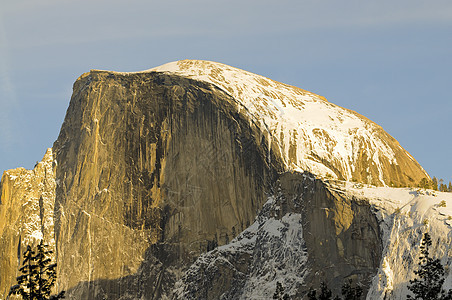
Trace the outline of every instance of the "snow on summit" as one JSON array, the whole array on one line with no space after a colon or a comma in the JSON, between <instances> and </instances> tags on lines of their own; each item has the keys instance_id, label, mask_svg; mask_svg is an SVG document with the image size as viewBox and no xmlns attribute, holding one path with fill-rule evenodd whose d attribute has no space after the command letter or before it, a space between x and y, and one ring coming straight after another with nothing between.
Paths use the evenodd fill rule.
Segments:
<instances>
[{"instance_id":1,"label":"snow on summit","mask_svg":"<svg viewBox=\"0 0 452 300\"><path fill-rule=\"evenodd\" d=\"M354 112L330 103L323 97L292 86L274 81L265 77L219 63L199 60L184 60L165 64L143 72L166 72L210 83L222 89L236 99L243 107L243 112L259 124L277 145L288 170L306 170L321 176L347 180L357 179L362 182L380 185L390 185L394 184L405 185L416 183L423 177L429 178L427 174L399 144L376 124ZM391 167L396 172L402 154L408 162L417 166L407 168L417 169L417 176L409 176L413 182L409 183L404 180L399 179L399 175L388 176L384 171ZM405 161L401 164L406 165Z\"/></svg>"}]
</instances>

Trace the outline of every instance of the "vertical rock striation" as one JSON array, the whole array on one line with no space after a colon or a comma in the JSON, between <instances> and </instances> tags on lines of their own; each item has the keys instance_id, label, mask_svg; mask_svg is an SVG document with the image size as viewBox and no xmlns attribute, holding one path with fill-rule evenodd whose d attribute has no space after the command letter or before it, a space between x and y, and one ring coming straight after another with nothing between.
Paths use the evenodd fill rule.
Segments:
<instances>
[{"instance_id":1,"label":"vertical rock striation","mask_svg":"<svg viewBox=\"0 0 452 300\"><path fill-rule=\"evenodd\" d=\"M309 287L318 287L322 281L326 282L335 294L340 294L341 287L345 281L350 279L361 283L365 295L380 264L382 243L378 221L368 202L364 202L332 190L321 180L307 172L302 174L296 172L282 174L274 187L275 195L270 197L258 215L254 223L229 244L218 248L200 256L176 285L174 299L268 299L272 298L277 282L281 283L288 295L295 299L302 299L307 294Z\"/></svg>"},{"instance_id":2,"label":"vertical rock striation","mask_svg":"<svg viewBox=\"0 0 452 300\"><path fill-rule=\"evenodd\" d=\"M234 99L212 85L171 75L157 73L135 74L117 74L109 72L93 71L82 76L74 86L74 94L59 136L53 147L58 165L56 169L57 182L55 210L56 216L56 237L58 248L59 282L73 297L111 295L139 294L138 290L129 290L133 284L126 284L124 290L111 290L104 280L114 280L143 273L144 266L151 261L160 266L139 280L148 280L147 293L159 296L166 293L159 278L165 278L165 284L176 280L183 266L210 248L227 243L237 234L250 225L266 197L265 193L271 185L282 164L269 148L267 138L258 127L239 113Z\"/></svg>"},{"instance_id":3,"label":"vertical rock striation","mask_svg":"<svg viewBox=\"0 0 452 300\"><path fill-rule=\"evenodd\" d=\"M53 159L52 149L48 149L42 161L36 164L33 170L28 170L21 168L5 171L2 177L0 188L1 192L0 211L0 299L5 299L11 286L16 284L16 277L20 275L17 268L22 264L22 255L25 250L27 245L37 244L38 241L42 239L48 244L51 250L55 251L54 228L55 177L55 167Z\"/></svg>"}]
</instances>

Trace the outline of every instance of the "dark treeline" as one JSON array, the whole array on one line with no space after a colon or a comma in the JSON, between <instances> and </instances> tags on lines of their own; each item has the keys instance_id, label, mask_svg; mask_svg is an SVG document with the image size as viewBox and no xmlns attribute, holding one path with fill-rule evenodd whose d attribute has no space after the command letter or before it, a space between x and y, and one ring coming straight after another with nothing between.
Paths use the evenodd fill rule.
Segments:
<instances>
[{"instance_id":1,"label":"dark treeline","mask_svg":"<svg viewBox=\"0 0 452 300\"><path fill-rule=\"evenodd\" d=\"M424 178L419 182L418 187L426 189L432 189L437 191L446 192L452 192L452 183L449 181L448 185L443 179L438 179L434 176L431 181L426 178Z\"/></svg>"}]
</instances>

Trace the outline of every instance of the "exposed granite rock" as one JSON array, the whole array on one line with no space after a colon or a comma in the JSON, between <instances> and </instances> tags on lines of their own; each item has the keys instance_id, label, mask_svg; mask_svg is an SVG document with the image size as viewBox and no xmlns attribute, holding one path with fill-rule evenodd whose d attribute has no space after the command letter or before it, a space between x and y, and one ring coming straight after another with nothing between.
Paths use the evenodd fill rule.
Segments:
<instances>
[{"instance_id":1,"label":"exposed granite rock","mask_svg":"<svg viewBox=\"0 0 452 300\"><path fill-rule=\"evenodd\" d=\"M133 290L133 284L127 283L126 291L112 289L101 282L141 274L149 271L147 294L163 295L171 282L176 280L185 264L191 262L201 253L217 245L228 243L234 236L248 227L266 199L265 193L271 185L278 171L282 170L280 162L267 147L268 142L260 129L239 113L234 99L212 85L171 75L156 73L121 75L108 72L92 71L79 79L74 86L74 94L59 137L54 146L57 161L56 176L58 184L56 191L56 237L58 248L58 269L60 286L69 291L68 295L77 298L90 294L89 298L115 295L119 297L142 292L143 287L137 284L137 290ZM152 262L155 273L143 267ZM159 256L151 249L159 249ZM166 280L154 280L162 277Z\"/></svg>"},{"instance_id":2,"label":"exposed granite rock","mask_svg":"<svg viewBox=\"0 0 452 300\"><path fill-rule=\"evenodd\" d=\"M318 287L324 280L336 294L340 294L340 289L344 282L350 279L361 284L365 295L373 277L376 273L381 261L382 244L379 224L374 210L369 202L347 196L340 191L332 189L321 180L306 181L296 184L296 175L283 181L283 188L289 196L303 187L305 191L302 196L303 202L304 237L308 251L308 265L311 270L306 280L306 284Z\"/></svg>"},{"instance_id":3,"label":"exposed granite rock","mask_svg":"<svg viewBox=\"0 0 452 300\"><path fill-rule=\"evenodd\" d=\"M74 85L74 92L59 137L42 161L31 171L21 169L6 171L2 177L0 207L0 300L7 293L17 273L22 247L42 238L55 249L58 266L57 290L66 290L68 299L152 299L174 297L246 299L259 287L261 296L274 292L274 279L280 279L291 294L300 296L309 286L324 279L337 291L344 278L356 277L367 284L379 261L381 246L377 223L368 202L347 198L311 176L294 173L279 174L293 167L305 166L333 172L338 177L379 184L392 181L396 185L409 185L428 175L396 141L375 124L375 135L381 137L394 154L397 160L380 158L378 167L372 164L371 152L359 151L352 153L353 161L338 160L329 146L333 140L331 134L318 128L290 132L291 136L284 136L284 126L269 127L243 103L234 92L242 86L226 87L220 84L221 73L216 72L212 83L175 74L158 72L126 73L92 71L81 76ZM359 140L350 132L355 149L374 147L366 140ZM273 93L257 90L264 95L255 102L261 109ZM319 140L318 145L302 138L302 134ZM308 151L306 158L299 155L299 149ZM274 82L265 81L266 85L274 87ZM286 103L296 104L294 99Z\"/></svg>"},{"instance_id":4,"label":"exposed granite rock","mask_svg":"<svg viewBox=\"0 0 452 300\"><path fill-rule=\"evenodd\" d=\"M3 174L0 187L1 192L0 205L0 299L5 299L8 294L10 287L16 283L16 277L20 275L18 268L22 263L22 254L25 250L27 245L37 244L40 239L44 239L51 250L55 251L54 228L55 175L55 166L53 160L52 150L48 149L42 161L36 164L34 170L28 170L21 168L5 171Z\"/></svg>"},{"instance_id":5,"label":"exposed granite rock","mask_svg":"<svg viewBox=\"0 0 452 300\"><path fill-rule=\"evenodd\" d=\"M276 151L281 157L287 170L299 170L308 171L319 176L334 178L341 180L355 181L380 186L414 186L423 178L429 178L427 173L399 143L379 126L362 115L329 102L323 97L302 89L275 81L268 78L216 62L197 60L182 60L163 65L149 70L181 75L186 77L211 83L226 91L245 107L244 112L249 119L261 124L264 131L270 134L277 146Z\"/></svg>"},{"instance_id":6,"label":"exposed granite rock","mask_svg":"<svg viewBox=\"0 0 452 300\"><path fill-rule=\"evenodd\" d=\"M201 255L176 285L175 299L270 299L275 291L276 282L282 283L287 294L298 299L304 298L310 286L318 287L324 280L335 294L340 294L340 288L346 280L351 279L361 283L365 293L380 264L382 243L377 219L368 203L344 196L333 191L322 181L307 173L302 174L294 172L282 174L275 187L275 196L270 197L253 224L229 244Z\"/></svg>"}]
</instances>

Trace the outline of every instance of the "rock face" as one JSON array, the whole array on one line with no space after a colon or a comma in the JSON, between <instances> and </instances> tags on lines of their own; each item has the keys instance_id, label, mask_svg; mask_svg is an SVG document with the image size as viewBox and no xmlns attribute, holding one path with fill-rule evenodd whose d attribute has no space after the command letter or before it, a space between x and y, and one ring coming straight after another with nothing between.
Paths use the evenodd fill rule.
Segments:
<instances>
[{"instance_id":1,"label":"rock face","mask_svg":"<svg viewBox=\"0 0 452 300\"><path fill-rule=\"evenodd\" d=\"M57 182L55 210L57 218L55 232L58 248L59 281L62 287L78 298L92 292L100 297L105 289L99 279L108 280L135 274L143 263L156 260L161 262L159 269L149 275L149 288L146 293L158 295L164 293L162 284L155 283L157 278L165 278L164 283L176 280L183 266L210 248L226 243L252 223L256 212L266 200L265 193L282 167L280 160L273 154L268 142L260 129L239 113L234 99L212 85L172 75L157 73L123 75L106 72L91 72L78 80L74 87L74 94L58 139L53 147L58 165L56 169ZM139 291L114 291L120 298L125 293L135 294ZM169 271L167 258L161 259L155 256L172 257ZM159 254L149 251L150 247L158 249ZM78 284L82 279L86 284Z\"/></svg>"},{"instance_id":2,"label":"rock face","mask_svg":"<svg viewBox=\"0 0 452 300\"><path fill-rule=\"evenodd\" d=\"M274 292L274 279L280 280L293 295L301 296L310 284L318 284L317 272L321 272L336 292L345 278L358 278L367 288L380 263L382 245L377 222L369 203L345 196L327 187L310 173L300 173L309 170L317 175L383 185L409 185L429 176L401 146L377 125L357 114L330 103L320 96L246 72L216 63L193 61L182 61L148 71L137 73L94 71L84 74L76 81L71 101L57 141L33 171L18 169L5 172L2 178L0 210L0 299L4 298L15 277L22 247L42 238L55 249L58 268L57 290L66 290L68 299L95 299L222 298L226 299L249 298L257 288L265 297Z\"/></svg>"},{"instance_id":3,"label":"rock face","mask_svg":"<svg viewBox=\"0 0 452 300\"><path fill-rule=\"evenodd\" d=\"M356 181L381 186L414 186L424 177L428 179L428 175L409 153L404 150L397 141L388 134L378 125L353 111L340 107L329 102L323 97L295 87L283 84L261 76L218 63L194 60L186 60L166 64L150 70L179 75L211 83L223 89L241 104L241 108L249 118L259 124L275 143L287 169L309 171L320 176L343 180Z\"/></svg>"},{"instance_id":4,"label":"rock face","mask_svg":"<svg viewBox=\"0 0 452 300\"><path fill-rule=\"evenodd\" d=\"M37 164L33 170L26 170L22 168L6 171L3 174L0 187L1 192L0 213L0 299L4 299L8 293L10 287L16 283L15 278L20 275L18 271L18 266L22 264L22 252L25 251L27 245L33 245L37 239L44 239L51 250L55 251L54 226L55 177L55 166L53 158L52 150L48 149L42 161Z\"/></svg>"},{"instance_id":5,"label":"rock face","mask_svg":"<svg viewBox=\"0 0 452 300\"><path fill-rule=\"evenodd\" d=\"M365 293L369 288L372 278L377 271L381 257L381 240L378 221L369 204L330 190L324 183L309 173L284 173L275 185L276 195L270 197L258 215L255 222L230 243L200 256L176 285L175 298L180 299L272 299L277 281L281 283L286 293L295 299L303 299L311 286L319 286L321 281L325 281L335 294L340 294L340 289L345 280L351 279L362 284Z\"/></svg>"},{"instance_id":6,"label":"rock face","mask_svg":"<svg viewBox=\"0 0 452 300\"><path fill-rule=\"evenodd\" d=\"M362 285L365 294L380 264L382 248L382 240L380 232L379 222L375 215L374 209L368 202L358 198L349 196L342 191L332 189L321 180L310 180L313 182L299 181L293 176L285 181L285 189L291 192L290 196L295 198L302 185L308 191L299 196L304 204L303 218L305 226L303 228L307 233L304 238L307 244L308 256L308 264L311 271L305 282L314 286L320 286L321 281L326 281L335 294L340 294L340 289L344 282L351 280Z\"/></svg>"}]
</instances>

